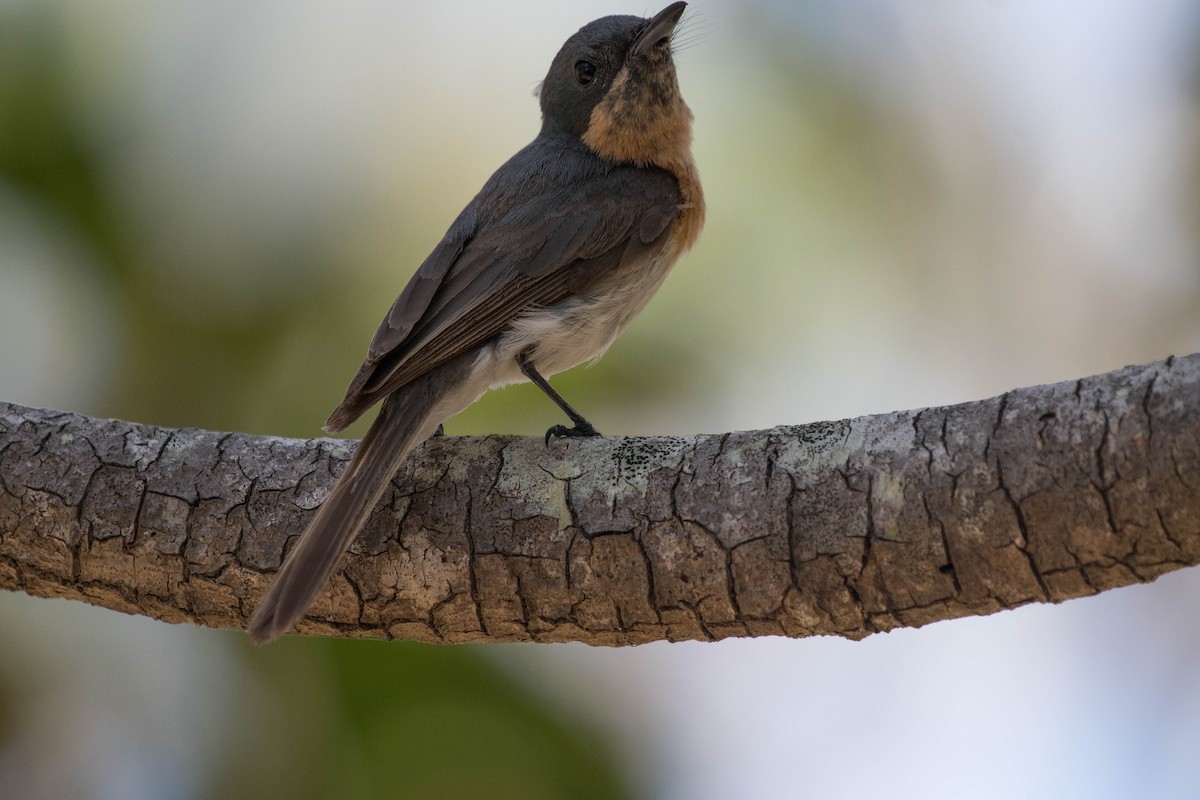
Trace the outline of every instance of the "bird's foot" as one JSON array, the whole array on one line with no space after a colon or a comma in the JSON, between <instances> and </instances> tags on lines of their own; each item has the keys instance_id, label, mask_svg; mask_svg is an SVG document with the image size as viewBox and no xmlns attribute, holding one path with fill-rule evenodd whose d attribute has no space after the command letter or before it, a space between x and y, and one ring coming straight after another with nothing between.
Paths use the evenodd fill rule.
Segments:
<instances>
[{"instance_id":1,"label":"bird's foot","mask_svg":"<svg viewBox=\"0 0 1200 800\"><path fill-rule=\"evenodd\" d=\"M588 438L602 435L587 421L582 421L571 428L561 425L556 425L547 430L545 437L546 446L548 447L552 438Z\"/></svg>"}]
</instances>

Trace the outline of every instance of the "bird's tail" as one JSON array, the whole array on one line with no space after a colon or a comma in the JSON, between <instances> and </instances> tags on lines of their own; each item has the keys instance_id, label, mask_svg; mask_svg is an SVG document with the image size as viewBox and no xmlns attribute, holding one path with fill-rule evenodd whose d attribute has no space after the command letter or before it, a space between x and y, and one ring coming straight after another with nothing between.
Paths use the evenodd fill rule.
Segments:
<instances>
[{"instance_id":1,"label":"bird's tail","mask_svg":"<svg viewBox=\"0 0 1200 800\"><path fill-rule=\"evenodd\" d=\"M267 593L251 617L248 628L252 641L258 645L270 642L288 630L304 615L316 594L337 565L342 555L366 522L383 492L409 452L426 436L430 428L430 417L441 395L461 381L462 370L446 364L386 397L377 417L360 443L350 462L296 546L286 559Z\"/></svg>"}]
</instances>

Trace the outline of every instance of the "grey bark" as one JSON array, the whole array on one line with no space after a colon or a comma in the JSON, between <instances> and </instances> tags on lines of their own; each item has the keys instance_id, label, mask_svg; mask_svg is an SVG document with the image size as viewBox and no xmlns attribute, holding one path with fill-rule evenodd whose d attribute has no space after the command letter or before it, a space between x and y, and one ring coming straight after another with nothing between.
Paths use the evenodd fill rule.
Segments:
<instances>
[{"instance_id":1,"label":"grey bark","mask_svg":"<svg viewBox=\"0 0 1200 800\"><path fill-rule=\"evenodd\" d=\"M834 634L857 639L875 632L1042 602L1057 602L1139 582L1200 561L1200 358L1198 354L966 404L759 431L687 437L609 438L554 443L517 437L435 438L414 452L299 631L312 634L406 638L427 641L580 641L601 645L737 636ZM348 459L353 441L297 440L157 427L0 404L0 588L76 599L126 612L214 627L242 626L280 562Z\"/></svg>"}]
</instances>

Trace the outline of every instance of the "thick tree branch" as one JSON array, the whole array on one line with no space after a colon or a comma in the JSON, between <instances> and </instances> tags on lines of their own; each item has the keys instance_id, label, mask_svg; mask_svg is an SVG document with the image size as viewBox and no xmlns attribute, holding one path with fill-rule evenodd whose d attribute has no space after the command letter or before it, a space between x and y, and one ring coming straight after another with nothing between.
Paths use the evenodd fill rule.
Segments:
<instances>
[{"instance_id":1,"label":"thick tree branch","mask_svg":"<svg viewBox=\"0 0 1200 800\"><path fill-rule=\"evenodd\" d=\"M579 440L544 447L539 440L509 437L431 440L411 457L345 563L299 628L301 632L441 641L575 640L601 645L734 636L836 634L848 637L1046 601L1055 602L1153 578L1200 561L1200 353L1069 383L1024 389L982 402L762 431L708 436ZM123 611L211 626L242 626L288 547L326 493L355 444L326 438L306 441L162 428L0 404L0 588L77 599Z\"/></svg>"}]
</instances>

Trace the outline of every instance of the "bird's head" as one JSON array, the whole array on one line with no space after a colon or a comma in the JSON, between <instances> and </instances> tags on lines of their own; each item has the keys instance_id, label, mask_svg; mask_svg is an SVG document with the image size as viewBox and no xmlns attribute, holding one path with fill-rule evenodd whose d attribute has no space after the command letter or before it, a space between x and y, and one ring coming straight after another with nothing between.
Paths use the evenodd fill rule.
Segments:
<instances>
[{"instance_id":1,"label":"bird's head","mask_svg":"<svg viewBox=\"0 0 1200 800\"><path fill-rule=\"evenodd\" d=\"M676 1L651 18L612 15L589 23L568 39L557 54L542 85L540 96L544 133L566 132L577 136L598 155L614 161L669 167L690 154L692 114L680 95L671 49L671 38L687 4Z\"/></svg>"}]
</instances>

